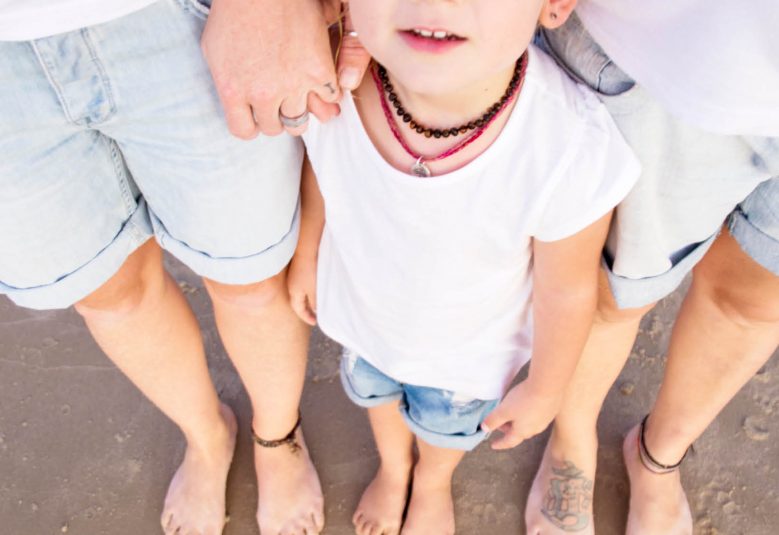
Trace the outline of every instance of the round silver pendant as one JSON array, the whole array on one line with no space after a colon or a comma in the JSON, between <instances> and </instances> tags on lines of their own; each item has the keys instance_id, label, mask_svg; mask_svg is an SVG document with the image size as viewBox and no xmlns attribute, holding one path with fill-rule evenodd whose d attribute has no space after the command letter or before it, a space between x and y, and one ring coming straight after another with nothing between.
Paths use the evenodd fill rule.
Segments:
<instances>
[{"instance_id":1,"label":"round silver pendant","mask_svg":"<svg viewBox=\"0 0 779 535\"><path fill-rule=\"evenodd\" d=\"M417 177L423 178L427 178L433 176L430 170L420 158L414 164L411 168L411 174Z\"/></svg>"}]
</instances>

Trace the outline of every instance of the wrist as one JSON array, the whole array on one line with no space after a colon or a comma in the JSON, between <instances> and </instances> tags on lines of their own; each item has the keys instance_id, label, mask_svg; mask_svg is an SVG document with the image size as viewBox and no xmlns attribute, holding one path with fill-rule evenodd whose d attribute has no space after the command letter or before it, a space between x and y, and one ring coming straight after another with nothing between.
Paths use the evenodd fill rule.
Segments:
<instances>
[{"instance_id":1,"label":"wrist","mask_svg":"<svg viewBox=\"0 0 779 535\"><path fill-rule=\"evenodd\" d=\"M565 388L556 388L545 385L540 381L529 376L522 384L529 395L541 401L549 403L557 403L561 402L565 393Z\"/></svg>"}]
</instances>

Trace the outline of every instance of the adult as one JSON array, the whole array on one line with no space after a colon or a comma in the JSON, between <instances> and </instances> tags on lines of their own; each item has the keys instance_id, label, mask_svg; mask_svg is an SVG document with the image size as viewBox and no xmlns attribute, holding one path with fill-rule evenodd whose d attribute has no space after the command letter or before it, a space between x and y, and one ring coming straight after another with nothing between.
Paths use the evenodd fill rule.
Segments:
<instances>
[{"instance_id":1,"label":"adult","mask_svg":"<svg viewBox=\"0 0 779 535\"><path fill-rule=\"evenodd\" d=\"M597 450L596 420L604 399L630 352L642 315L693 271L693 279L673 329L664 381L648 418L628 431L623 450L631 487L628 534L692 534L692 518L677 469L691 443L699 436L736 392L769 358L779 343L779 36L774 30L779 20L779 4L772 0L745 2L691 0L649 4L640 0L581 0L577 9L581 22L573 19L558 31L542 33L541 42L571 74L598 91L645 168L638 185L618 209L605 253L599 312L574 379L557 418L526 507L528 533L593 533L591 501ZM567 501L554 499L562 488L568 488Z\"/></svg>"},{"instance_id":2,"label":"adult","mask_svg":"<svg viewBox=\"0 0 779 535\"><path fill-rule=\"evenodd\" d=\"M209 19L210 2L199 0L0 0L0 230L0 290L21 306L39 309L63 308L74 304L97 343L130 380L182 430L187 442L186 454L168 490L161 522L166 533L214 535L222 531L225 514L225 487L236 436L236 417L219 399L209 376L199 327L179 288L163 268L162 249L166 249L204 278L222 340L249 393L254 413L252 427L259 439L255 452L260 502L258 520L263 534L313 534L322 530L323 510L320 485L297 423L309 332L289 308L284 270L295 248L298 231L298 189L303 147L293 136L256 137L258 133L279 134L284 128L293 135L304 131L306 106L324 120L337 113L338 81L329 50L324 8L318 0L218 0ZM214 72L215 86L198 44L205 27L203 47ZM346 64L339 73L347 83L350 71Z\"/></svg>"}]
</instances>

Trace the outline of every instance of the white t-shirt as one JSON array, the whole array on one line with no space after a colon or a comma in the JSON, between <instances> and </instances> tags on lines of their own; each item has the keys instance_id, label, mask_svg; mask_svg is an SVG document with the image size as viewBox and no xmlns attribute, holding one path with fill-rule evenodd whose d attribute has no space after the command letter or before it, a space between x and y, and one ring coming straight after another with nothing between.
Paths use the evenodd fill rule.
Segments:
<instances>
[{"instance_id":1,"label":"white t-shirt","mask_svg":"<svg viewBox=\"0 0 779 535\"><path fill-rule=\"evenodd\" d=\"M779 0L580 0L576 10L586 28L616 64L645 88L675 116L704 130L729 135L779 136Z\"/></svg>"},{"instance_id":2,"label":"white t-shirt","mask_svg":"<svg viewBox=\"0 0 779 535\"><path fill-rule=\"evenodd\" d=\"M89 26L110 21L138 10L153 3L158 0L0 0L0 41L19 41L36 39L70 31Z\"/></svg>"},{"instance_id":3,"label":"white t-shirt","mask_svg":"<svg viewBox=\"0 0 779 535\"><path fill-rule=\"evenodd\" d=\"M532 339L532 237L551 242L575 234L605 214L629 192L641 169L604 108L593 95L567 78L548 57L531 47L525 83L514 110L496 142L464 168L424 180L394 169L380 156L367 135L349 94L343 99L341 116L323 125L313 121L304 137L325 203L326 221L319 250L317 305L318 324L327 335L356 352L386 374L404 383L450 390L478 399L499 399L517 372L530 358Z\"/></svg>"}]
</instances>

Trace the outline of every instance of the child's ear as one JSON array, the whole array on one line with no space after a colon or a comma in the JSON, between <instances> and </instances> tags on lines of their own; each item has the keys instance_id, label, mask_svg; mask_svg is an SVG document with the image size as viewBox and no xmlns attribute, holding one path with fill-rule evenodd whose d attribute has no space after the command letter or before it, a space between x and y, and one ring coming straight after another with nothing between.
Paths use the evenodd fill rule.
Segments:
<instances>
[{"instance_id":1,"label":"child's ear","mask_svg":"<svg viewBox=\"0 0 779 535\"><path fill-rule=\"evenodd\" d=\"M546 0L539 18L539 23L547 29L554 29L563 25L567 20L576 6L578 0Z\"/></svg>"}]
</instances>

